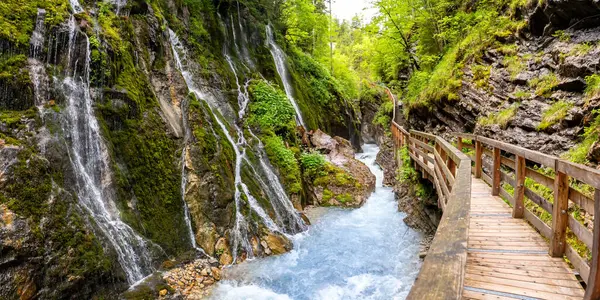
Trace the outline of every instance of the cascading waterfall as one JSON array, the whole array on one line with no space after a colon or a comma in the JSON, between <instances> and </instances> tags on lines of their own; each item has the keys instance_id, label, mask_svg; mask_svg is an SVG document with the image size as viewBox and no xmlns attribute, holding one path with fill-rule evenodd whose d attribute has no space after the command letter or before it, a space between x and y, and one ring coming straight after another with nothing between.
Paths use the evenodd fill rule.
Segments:
<instances>
[{"instance_id":1,"label":"cascading waterfall","mask_svg":"<svg viewBox=\"0 0 600 300\"><path fill-rule=\"evenodd\" d=\"M30 76L33 84L35 104L37 107L41 107L46 99L47 94L49 87L49 80L46 74L44 63L41 61L42 57L41 58L45 40L45 21L46 11L43 9L38 9L36 23L35 27L30 40L30 55L28 61Z\"/></svg>"},{"instance_id":2,"label":"cascading waterfall","mask_svg":"<svg viewBox=\"0 0 600 300\"><path fill-rule=\"evenodd\" d=\"M186 59L186 52L184 47L175 33L169 29L170 40L175 60L178 68L183 76L189 91L195 94L198 99L206 100L209 105L210 112L214 117L218 125L222 130L234 151L236 161L235 166L235 190L234 197L236 209L236 223L233 232L233 261L235 262L237 258L237 253L240 247L246 252L248 258L253 258L254 255L248 234L249 234L249 225L241 211L241 207L243 200L242 196L244 193L249 206L260 218L270 231L281 232L280 228L273 221L259 204L257 200L252 196L247 185L243 182L241 172L242 164L246 159L246 141L243 135L243 131L236 126L235 127L238 134L238 142L236 143L229 130L220 118L213 112L213 106L217 105L211 101L212 96L199 90L195 86L192 75L187 71L181 58Z\"/></svg>"},{"instance_id":3,"label":"cascading waterfall","mask_svg":"<svg viewBox=\"0 0 600 300\"><path fill-rule=\"evenodd\" d=\"M303 126L301 127L306 127L304 121L302 117L302 113L300 109L293 96L293 89L289 79L290 76L286 64L286 60L284 52L281 49L276 43L274 39L273 33L270 25L266 25L266 31L267 43L274 60L276 67L277 72L283 84L285 92L287 96L294 108L296 113L297 124Z\"/></svg>"},{"instance_id":4,"label":"cascading waterfall","mask_svg":"<svg viewBox=\"0 0 600 300\"><path fill-rule=\"evenodd\" d=\"M149 244L129 226L121 221L113 197L114 192L111 188L111 177L109 163L109 157L106 147L103 143L98 122L93 112L93 101L90 90L90 43L87 35L78 32L77 26L73 26L74 21L71 19L69 38L69 66L71 66L71 56L76 52L78 35L85 35L86 53L83 61L76 60L68 70L72 70L72 74L67 74L62 83L62 88L67 102L65 131L68 135L70 142L70 159L76 175L78 196L80 204L90 213L98 227L115 250L119 262L126 274L128 282L132 284L142 279L153 270L152 262L148 248ZM83 63L83 74L77 75L78 66ZM77 2L73 10L82 9Z\"/></svg>"},{"instance_id":5,"label":"cascading waterfall","mask_svg":"<svg viewBox=\"0 0 600 300\"><path fill-rule=\"evenodd\" d=\"M224 274L224 279L213 290L211 299L225 300L232 299L294 299L298 300L311 299L405 299L419 271L421 264L419 257L421 234L410 228L403 221L405 214L397 210L397 205L392 188L383 186L383 171L375 163L378 147L374 145L364 145L364 153L357 154L356 158L365 163L376 176L376 188L363 207L353 210L320 207L312 210L313 224L310 231L293 236L294 249L287 253L273 257L243 263L229 269Z\"/></svg>"},{"instance_id":6,"label":"cascading waterfall","mask_svg":"<svg viewBox=\"0 0 600 300\"><path fill-rule=\"evenodd\" d=\"M246 128L250 133L258 142L259 146L258 153L258 157L263 174L257 174L266 176L268 180L269 184L260 179L263 176L257 176L261 185L267 192L275 211L279 226L286 229L286 233L295 233L306 230L306 226L295 210L281 183L268 162L264 153L262 142L254 134L250 128ZM247 88L247 82L243 87L240 83L240 79L232 59L226 52L225 57L229 65L235 76L238 94L238 104L240 108L239 115L241 121L245 116L247 106L250 101ZM248 162L249 166L252 163Z\"/></svg>"}]
</instances>

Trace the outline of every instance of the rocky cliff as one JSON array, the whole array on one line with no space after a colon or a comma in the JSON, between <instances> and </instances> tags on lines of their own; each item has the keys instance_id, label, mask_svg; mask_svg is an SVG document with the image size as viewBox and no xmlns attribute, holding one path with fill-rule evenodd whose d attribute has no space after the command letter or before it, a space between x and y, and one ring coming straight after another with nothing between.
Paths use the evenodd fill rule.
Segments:
<instances>
[{"instance_id":1,"label":"rocky cliff","mask_svg":"<svg viewBox=\"0 0 600 300\"><path fill-rule=\"evenodd\" d=\"M599 26L598 5L593 1L550 1L532 4L520 12L526 22L526 26L515 34L503 39L497 40L493 47L484 50L480 58L474 59L464 65L457 100L440 99L428 106L418 106L410 109L408 122L412 128L440 134L451 132L471 132L554 155L564 155L577 162L597 164L599 159L595 144L597 137L598 77L600 29L594 26Z\"/></svg>"},{"instance_id":2,"label":"rocky cliff","mask_svg":"<svg viewBox=\"0 0 600 300\"><path fill-rule=\"evenodd\" d=\"M318 129L351 140L356 146L360 140L359 124L352 99L346 99L329 72L307 55L288 46L277 31L279 12L273 4L259 1L248 3L208 1L70 1L62 0L22 2L11 0L0 3L0 224L0 298L25 299L114 297L136 281L166 265L161 262L204 252L219 259L223 265L254 256L273 255L290 249L290 243L281 232L293 233L304 229L304 223L292 205L308 202L300 163L302 131L297 131L291 100L292 94L308 129ZM281 76L270 39L281 46L287 73ZM269 21L275 29L272 37L266 27ZM292 87L287 98L284 92L287 82Z\"/></svg>"}]
</instances>

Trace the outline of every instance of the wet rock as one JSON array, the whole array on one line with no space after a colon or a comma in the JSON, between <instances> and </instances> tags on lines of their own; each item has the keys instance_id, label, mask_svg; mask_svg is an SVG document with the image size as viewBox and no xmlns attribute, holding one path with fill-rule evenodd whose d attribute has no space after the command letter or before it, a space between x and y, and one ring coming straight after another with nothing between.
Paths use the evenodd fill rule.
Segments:
<instances>
[{"instance_id":1,"label":"wet rock","mask_svg":"<svg viewBox=\"0 0 600 300\"><path fill-rule=\"evenodd\" d=\"M595 141L590 148L587 155L587 159L592 162L599 163L600 161L600 143L597 141Z\"/></svg>"},{"instance_id":2,"label":"wet rock","mask_svg":"<svg viewBox=\"0 0 600 300\"><path fill-rule=\"evenodd\" d=\"M312 203L324 206L335 206L358 207L362 205L375 188L375 177L366 165L354 158L354 150L348 141L339 137L332 137L318 130L311 135L311 141L315 148L325 155L327 162L325 169L318 177L308 184L309 194Z\"/></svg>"},{"instance_id":3,"label":"wet rock","mask_svg":"<svg viewBox=\"0 0 600 300\"><path fill-rule=\"evenodd\" d=\"M224 237L220 237L222 238L219 238L215 246L215 252L219 257L219 261L221 265L228 265L232 263L233 262L233 258L229 246L227 239L224 238Z\"/></svg>"},{"instance_id":4,"label":"wet rock","mask_svg":"<svg viewBox=\"0 0 600 300\"><path fill-rule=\"evenodd\" d=\"M289 251L294 247L291 241L282 235L277 233L268 233L264 239L266 246L270 251L273 255L277 255L282 254Z\"/></svg>"},{"instance_id":5,"label":"wet rock","mask_svg":"<svg viewBox=\"0 0 600 300\"><path fill-rule=\"evenodd\" d=\"M567 91L572 92L583 92L586 86L586 82L581 78L578 77L573 79L569 78L562 81L558 84L556 85L554 89L557 90Z\"/></svg>"},{"instance_id":6,"label":"wet rock","mask_svg":"<svg viewBox=\"0 0 600 300\"><path fill-rule=\"evenodd\" d=\"M393 186L396 181L396 168L397 166L394 151L393 143L390 138L386 137L382 138L383 141L380 145L380 150L376 158L376 163L382 168L384 173L384 177L383 184L387 186Z\"/></svg>"}]
</instances>

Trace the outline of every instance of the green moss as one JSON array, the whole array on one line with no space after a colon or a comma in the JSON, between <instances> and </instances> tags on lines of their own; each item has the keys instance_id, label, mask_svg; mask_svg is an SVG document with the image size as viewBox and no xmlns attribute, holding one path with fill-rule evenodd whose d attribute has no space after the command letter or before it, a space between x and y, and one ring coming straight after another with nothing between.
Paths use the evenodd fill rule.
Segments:
<instances>
[{"instance_id":1,"label":"green moss","mask_svg":"<svg viewBox=\"0 0 600 300\"><path fill-rule=\"evenodd\" d=\"M391 121L393 113L393 104L391 101L387 101L380 105L380 106L378 110L373 119L373 124L381 126L384 130L389 131L391 126Z\"/></svg>"},{"instance_id":2,"label":"green moss","mask_svg":"<svg viewBox=\"0 0 600 300\"><path fill-rule=\"evenodd\" d=\"M278 168L289 193L297 193L301 191L302 187L301 188L300 168L298 162L295 157L294 152L287 148L280 137L272 135L273 136L264 137L263 140L265 143L265 150L271 163Z\"/></svg>"},{"instance_id":3,"label":"green moss","mask_svg":"<svg viewBox=\"0 0 600 300\"><path fill-rule=\"evenodd\" d=\"M600 111L594 109L593 113L594 119L584 131L583 137L583 141L575 147L570 149L567 153L563 155L563 159L564 158L577 163L584 164L589 163L587 156L589 150L592 146L600 137Z\"/></svg>"},{"instance_id":4,"label":"green moss","mask_svg":"<svg viewBox=\"0 0 600 300\"><path fill-rule=\"evenodd\" d=\"M518 56L514 55L515 56L508 56L504 58L503 63L506 68L511 76L511 79L515 79L518 74L525 70L525 65L522 59Z\"/></svg>"},{"instance_id":5,"label":"green moss","mask_svg":"<svg viewBox=\"0 0 600 300\"><path fill-rule=\"evenodd\" d=\"M113 168L116 180L118 196L122 218L140 232L161 246L170 253L176 254L185 250L187 243L182 241L180 237L186 235L181 198L180 183L180 171L175 163L179 161L176 142L167 136L165 125L155 110L148 110L143 117L131 113L132 106L127 105L115 106L110 101L105 105L99 106L100 116L99 120L103 125L103 136L108 140L112 155L112 161L116 163ZM135 211L131 209L128 203L135 198Z\"/></svg>"},{"instance_id":6,"label":"green moss","mask_svg":"<svg viewBox=\"0 0 600 300\"><path fill-rule=\"evenodd\" d=\"M588 76L585 78L587 86L585 91L586 99L591 99L595 97L600 96L600 75L598 74L595 74Z\"/></svg>"},{"instance_id":7,"label":"green moss","mask_svg":"<svg viewBox=\"0 0 600 300\"><path fill-rule=\"evenodd\" d=\"M555 37L559 39L560 41L564 42L568 42L572 39L571 38L570 34L567 33L562 30L557 30L557 31L553 33L553 37Z\"/></svg>"},{"instance_id":8,"label":"green moss","mask_svg":"<svg viewBox=\"0 0 600 300\"><path fill-rule=\"evenodd\" d=\"M344 203L351 202L353 199L352 195L348 193L343 193L345 194L338 195L336 196L336 200L340 201L338 202Z\"/></svg>"},{"instance_id":9,"label":"green moss","mask_svg":"<svg viewBox=\"0 0 600 300\"><path fill-rule=\"evenodd\" d=\"M559 84L559 80L555 73L551 73L541 77L533 79L529 81L529 86L535 89L536 95L540 96L549 97L554 87Z\"/></svg>"},{"instance_id":10,"label":"green moss","mask_svg":"<svg viewBox=\"0 0 600 300\"><path fill-rule=\"evenodd\" d=\"M527 91L519 89L517 89L513 94L514 97L521 100L525 99L529 99L531 97L531 93Z\"/></svg>"},{"instance_id":11,"label":"green moss","mask_svg":"<svg viewBox=\"0 0 600 300\"><path fill-rule=\"evenodd\" d=\"M516 44L503 44L503 45L497 48L499 52L505 55L512 56L516 55L518 52L518 48Z\"/></svg>"},{"instance_id":12,"label":"green moss","mask_svg":"<svg viewBox=\"0 0 600 300\"><path fill-rule=\"evenodd\" d=\"M471 68L473 75L473 80L475 84L477 87L482 88L488 89L489 87L489 82L491 71L491 66L477 65L472 65Z\"/></svg>"},{"instance_id":13,"label":"green moss","mask_svg":"<svg viewBox=\"0 0 600 300\"><path fill-rule=\"evenodd\" d=\"M498 125L502 128L506 128L511 120L513 119L517 112L520 105L519 103L514 103L507 108L500 111L496 113L491 113L486 117L480 117L478 121L478 125L485 126Z\"/></svg>"},{"instance_id":14,"label":"green moss","mask_svg":"<svg viewBox=\"0 0 600 300\"><path fill-rule=\"evenodd\" d=\"M573 107L572 103L562 100L556 102L543 113L541 122L537 127L538 130L544 130L549 127L557 123L565 118L569 110Z\"/></svg>"},{"instance_id":15,"label":"green moss","mask_svg":"<svg viewBox=\"0 0 600 300\"><path fill-rule=\"evenodd\" d=\"M64 21L69 14L69 2L66 0L33 0L29 1L3 0L0 4L0 39L6 40L15 44L19 47L24 47L28 46L31 35L34 30L38 8L46 10L45 24L50 29Z\"/></svg>"},{"instance_id":16,"label":"green moss","mask_svg":"<svg viewBox=\"0 0 600 300\"><path fill-rule=\"evenodd\" d=\"M412 167L412 163L409 154L408 147L402 147L397 153L399 157L402 165L398 168L396 177L399 182L404 183L410 183L418 181L418 174L416 170Z\"/></svg>"},{"instance_id":17,"label":"green moss","mask_svg":"<svg viewBox=\"0 0 600 300\"><path fill-rule=\"evenodd\" d=\"M8 208L19 216L25 218L31 230L28 234L31 240L27 242L46 246L48 251L52 254L52 258L46 258L48 268L44 272L45 278L51 282L65 282L69 280L76 280L87 279L93 282L93 278L109 277L113 267L111 260L106 256L101 245L92 232L87 229L86 223L79 213L72 213L76 209L75 198L70 194L61 190L60 186L64 181L62 170L58 169L46 159L38 155L34 149L26 148L18 153L18 161L7 170L5 184L0 192L0 203L6 204ZM52 286L54 295L58 296L71 292L64 286ZM40 252L38 256L47 255Z\"/></svg>"}]
</instances>

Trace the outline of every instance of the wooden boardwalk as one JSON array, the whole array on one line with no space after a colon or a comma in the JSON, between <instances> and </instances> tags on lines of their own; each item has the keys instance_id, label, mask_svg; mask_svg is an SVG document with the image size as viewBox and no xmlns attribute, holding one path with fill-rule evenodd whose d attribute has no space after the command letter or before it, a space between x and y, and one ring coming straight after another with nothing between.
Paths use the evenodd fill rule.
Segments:
<instances>
[{"instance_id":1,"label":"wooden boardwalk","mask_svg":"<svg viewBox=\"0 0 600 300\"><path fill-rule=\"evenodd\" d=\"M463 299L582 299L584 291L575 276L573 271L562 258L553 258L548 255L548 243L523 219L512 218L512 209L500 197L492 196L492 189L483 180L472 177L469 230L468 234L466 271L464 279Z\"/></svg>"}]
</instances>

